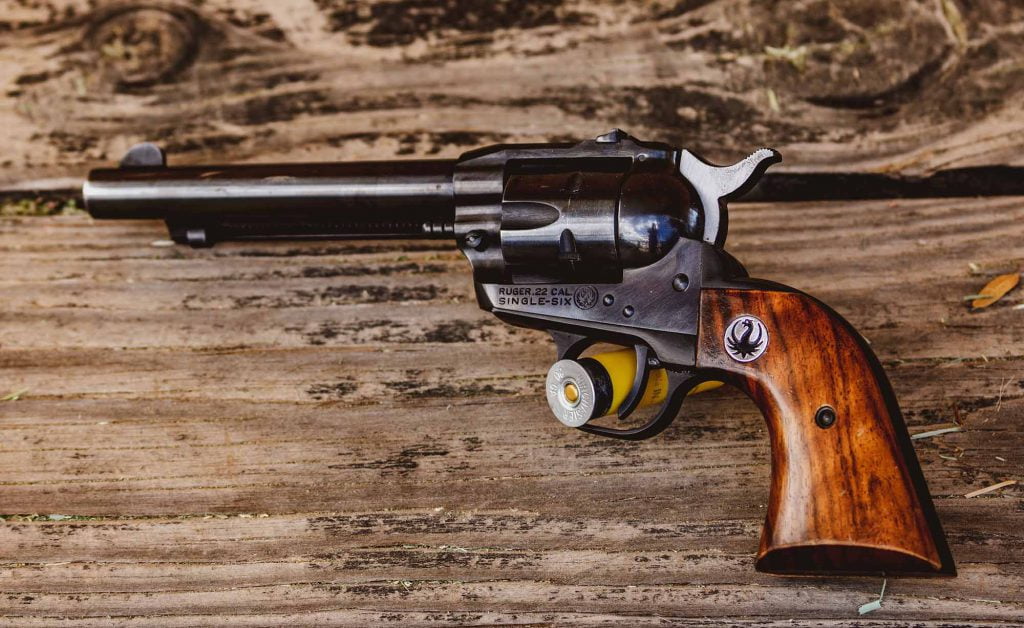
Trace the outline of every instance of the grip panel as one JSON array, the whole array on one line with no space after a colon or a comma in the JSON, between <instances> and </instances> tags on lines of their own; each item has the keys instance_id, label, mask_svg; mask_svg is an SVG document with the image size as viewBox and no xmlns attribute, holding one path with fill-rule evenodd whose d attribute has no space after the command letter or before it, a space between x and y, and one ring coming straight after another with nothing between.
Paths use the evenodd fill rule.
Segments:
<instances>
[{"instance_id":1,"label":"grip panel","mask_svg":"<svg viewBox=\"0 0 1024 628\"><path fill-rule=\"evenodd\" d=\"M697 364L747 392L765 416L771 445L772 467L768 510L755 565L759 571L784 574L878 574L955 575L955 568L891 386L875 356L861 336L833 310L805 294L769 287L762 289L702 289L701 316ZM726 352L726 328L736 317L744 314L758 317L769 331L769 343L760 357L744 364ZM830 427L819 427L814 416L825 405L834 407L837 419Z\"/></svg>"}]
</instances>

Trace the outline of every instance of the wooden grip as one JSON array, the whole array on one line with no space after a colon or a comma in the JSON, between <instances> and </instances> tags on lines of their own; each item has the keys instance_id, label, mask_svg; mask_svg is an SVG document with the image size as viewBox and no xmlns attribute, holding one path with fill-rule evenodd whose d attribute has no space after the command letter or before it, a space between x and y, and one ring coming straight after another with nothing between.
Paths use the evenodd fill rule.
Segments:
<instances>
[{"instance_id":1,"label":"wooden grip","mask_svg":"<svg viewBox=\"0 0 1024 628\"><path fill-rule=\"evenodd\" d=\"M701 299L700 340L696 364L744 390L756 403L766 419L771 445L772 469L769 504L756 564L758 571L787 574L825 574L829 573L955 575L955 568L890 384L866 342L846 321L828 307L803 293L769 289L703 289ZM756 353L759 327L743 315L755 317L768 333L762 355L742 363ZM744 339L745 321L752 322L752 334Z\"/></svg>"}]
</instances>

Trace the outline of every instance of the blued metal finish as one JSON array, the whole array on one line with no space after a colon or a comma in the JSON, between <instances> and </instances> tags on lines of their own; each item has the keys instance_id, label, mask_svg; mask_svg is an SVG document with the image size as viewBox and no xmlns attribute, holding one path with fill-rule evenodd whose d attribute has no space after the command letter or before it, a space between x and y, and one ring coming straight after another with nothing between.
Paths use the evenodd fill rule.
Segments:
<instances>
[{"instance_id":1,"label":"blued metal finish","mask_svg":"<svg viewBox=\"0 0 1024 628\"><path fill-rule=\"evenodd\" d=\"M617 224L617 243L621 262L624 268L637 268L651 264L660 259L683 237L699 240L703 231L703 216L697 196L685 180L677 175L674 165L669 169L654 172L644 171L631 173L623 183L619 201Z\"/></svg>"},{"instance_id":2,"label":"blued metal finish","mask_svg":"<svg viewBox=\"0 0 1024 628\"><path fill-rule=\"evenodd\" d=\"M220 166L140 167L93 170L84 186L84 197L89 211L97 218L165 218L169 215L186 216L254 212L329 211L373 212L416 207L425 212L451 213L454 203L451 179L454 161L431 161L357 162L303 164L265 164Z\"/></svg>"},{"instance_id":3,"label":"blued metal finish","mask_svg":"<svg viewBox=\"0 0 1024 628\"><path fill-rule=\"evenodd\" d=\"M138 166L93 171L82 190L87 209L97 218L160 218L166 220L176 240L196 245L208 245L221 240L263 238L444 237L451 237L454 212L452 180L453 161L399 161L322 164L290 164L180 167Z\"/></svg>"},{"instance_id":4,"label":"blued metal finish","mask_svg":"<svg viewBox=\"0 0 1024 628\"><path fill-rule=\"evenodd\" d=\"M680 368L694 366L701 283L707 277L744 276L744 270L724 251L693 240L681 239L664 258L645 268L624 270L621 282L538 285L527 285L504 283L485 283L476 285L481 307L514 324L541 329L551 329L627 346L644 344L653 349L655 356L664 363ZM673 281L680 272L691 278L685 291L674 290ZM624 316L623 310L627 305L635 309L632 316ZM612 295L612 305L606 305L603 296Z\"/></svg>"},{"instance_id":5,"label":"blued metal finish","mask_svg":"<svg viewBox=\"0 0 1024 628\"><path fill-rule=\"evenodd\" d=\"M562 358L576 358L592 343L603 341L634 347L638 361L633 386L620 410L621 418L630 414L639 402L651 367L666 367L670 378L669 397L659 413L645 426L627 431L586 425L581 429L619 438L643 438L664 429L681 403L681 393L698 381L694 375L701 287L746 276L741 266L722 249L727 223L725 201L743 191L779 155L766 149L731 167L717 167L663 144L642 142L616 129L597 138L575 144L500 145L467 153L458 160L227 166L166 167L164 155L156 145L142 144L129 151L119 169L94 170L83 190L87 208L96 218L163 218L176 242L207 247L219 241L260 238L453 237L472 265L479 304L509 323L550 331Z\"/></svg>"},{"instance_id":6,"label":"blued metal finish","mask_svg":"<svg viewBox=\"0 0 1024 628\"><path fill-rule=\"evenodd\" d=\"M506 185L515 177L563 174L570 178L575 173L604 173L604 179L614 179L637 167L644 170L675 167L678 151L665 144L641 142L616 129L596 139L573 144L543 144L499 145L466 153L459 160L454 173L454 189L456 200L456 217L455 230L459 246L472 264L476 282L526 284L571 281L578 270L595 270L609 279L608 268L594 269L586 263L574 226L566 224L543 235L543 248L567 254L561 262L571 261L571 252L560 249L564 231L568 227L580 258L580 265L566 273L564 263L553 272L550 268L539 273L537 264L532 267L518 266L505 261L503 231L512 231L523 208L514 194L508 198L510 210L518 216L506 222L504 218ZM618 188L612 199L594 199L578 219L574 215L580 203L562 202L565 212L559 214L559 221L588 223L583 214L595 215L605 212L596 205L618 204ZM465 240L471 232L484 233L488 246L469 246ZM606 259L616 242L591 243L607 252ZM511 191L522 190L522 183L516 183ZM607 229L590 224L586 229ZM513 240L527 234L515 234Z\"/></svg>"},{"instance_id":7,"label":"blued metal finish","mask_svg":"<svg viewBox=\"0 0 1024 628\"><path fill-rule=\"evenodd\" d=\"M552 281L592 278L615 282L621 276L616 237L616 217L622 173L572 171L552 174L516 174L509 177L503 195L500 236L502 257L507 268L517 275Z\"/></svg>"},{"instance_id":8,"label":"blued metal finish","mask_svg":"<svg viewBox=\"0 0 1024 628\"><path fill-rule=\"evenodd\" d=\"M634 346L636 364L635 373L631 388L625 399L620 406L617 413L620 419L625 419L638 407L642 398L648 382L650 373L650 368L648 362L648 355L649 351L646 345L638 344Z\"/></svg>"}]
</instances>

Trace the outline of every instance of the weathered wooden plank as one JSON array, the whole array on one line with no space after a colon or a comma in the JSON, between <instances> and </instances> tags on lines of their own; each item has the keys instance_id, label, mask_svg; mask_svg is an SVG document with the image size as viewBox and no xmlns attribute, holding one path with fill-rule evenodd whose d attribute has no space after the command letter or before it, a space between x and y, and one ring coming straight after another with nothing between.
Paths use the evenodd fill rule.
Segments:
<instances>
[{"instance_id":1,"label":"weathered wooden plank","mask_svg":"<svg viewBox=\"0 0 1024 628\"><path fill-rule=\"evenodd\" d=\"M1021 163L1024 122L1020 109L1023 12L1014 0L885 3L868 0L838 4L803 0L784 10L748 0L622 4L608 0L532 0L524 4L425 3L409 0L234 2L215 0L201 5L103 2L87 6L75 0L50 0L29 4L8 0L0 5L5 42L0 45L0 122L6 151L0 186L41 187L70 184L90 166L116 161L129 145L144 138L164 143L179 162L216 158L271 160L362 158L418 153L450 156L487 142L591 137L610 126L624 126L642 136L683 143L719 159L734 158L763 143L782 149L790 166L817 169L893 169L914 172L974 164Z\"/></svg>"},{"instance_id":2,"label":"weathered wooden plank","mask_svg":"<svg viewBox=\"0 0 1024 628\"><path fill-rule=\"evenodd\" d=\"M750 402L725 389L694 398L665 436L639 444L602 441L564 429L551 419L539 392L552 349L543 334L504 327L477 310L464 262L443 243L232 244L201 252L160 245L167 235L155 222L94 223L83 216L0 218L0 395L25 389L20 400L0 402L0 618L12 625L637 625L848 625L879 587L874 579L778 579L751 571L770 473L763 421ZM419 155L452 156L483 143L589 137L612 126L691 147L725 161L763 143L782 149L789 168L927 171L942 167L1021 162L1024 9L1012 0L761 4L744 0L619 2L532 0L527 3L212 0L199 5L0 0L0 189L71 187L90 166L111 163L134 141L153 138L170 148L173 162L353 159ZM962 575L954 580L890 580L886 602L864 625L1008 625L1024 618L1024 516L1020 485L968 500L966 492L1022 475L1024 350L1017 291L984 312L970 312L961 298L1024 260L1024 201L1005 198L734 207L729 247L755 274L800 287L830 303L864 333L885 363L914 432L958 421L963 431L914 442Z\"/></svg>"},{"instance_id":3,"label":"weathered wooden plank","mask_svg":"<svg viewBox=\"0 0 1024 628\"><path fill-rule=\"evenodd\" d=\"M177 584L187 577L192 589L211 592L207 598L192 599L192 611L218 612L216 592L240 588L256 593L270 583L299 591L313 583L330 584L332 596L372 590L375 598L404 597L401 593L422 586L437 588L439 579L460 590L481 584L479 601L503 599L509 587L503 581L510 572L553 586L571 587L575 595L594 589L617 593L659 585L671 591L660 596L663 614L673 615L671 598L679 596L680 583L708 594L719 594L750 555L718 549L680 550L679 543L700 543L710 530L680 525L667 529L631 521L563 519L525 515L520 511L465 513L430 510L418 513L369 513L349 516L293 517L250 515L243 517L127 520L12 524L4 532L11 542L28 551L8 581L12 596L35 598L40 589L74 595L76 600L94 604L103 593L147 594L150 603L174 604ZM970 612L973 620L1019 611L1019 592L1014 592L1013 562L999 566L964 564L960 580L946 582L945 598L962 605L960 612ZM753 574L750 579L763 592L777 598L780 589L798 595L799 603L789 616L807 615L816 605L857 604L865 579L782 579ZM918 617L943 610L927 604L937 580L901 580L891 583L890 600L905 614L907 605L930 607ZM111 542L126 536L139 537L134 559L126 562L123 548ZM1005 588L999 602L971 600L972 596L985 595L994 588ZM48 542L54 536L48 527L72 531L58 548ZM728 535L737 541L751 530L736 521ZM564 550L567 535L587 545L587 550ZM651 548L645 553L633 549L641 543ZM704 616L720 614L699 607ZM742 591L731 594L744 600ZM681 616L693 616L688 608Z\"/></svg>"},{"instance_id":4,"label":"weathered wooden plank","mask_svg":"<svg viewBox=\"0 0 1024 628\"><path fill-rule=\"evenodd\" d=\"M760 595L739 587L720 584L705 586L638 586L562 585L540 582L528 585L498 581L475 583L403 580L349 584L318 581L265 587L234 587L206 592L185 591L133 594L110 591L106 595L68 594L31 594L21 597L52 617L63 615L70 598L81 614L94 617L117 616L125 603L151 618L172 614L182 617L235 613L239 606L255 606L272 601L284 613L315 613L333 610L343 604L357 609L386 604L396 614L442 608L456 604L463 608L457 614L488 612L497 599L510 613L587 613L614 614L616 608L644 609L643 614L670 618L722 617L723 611L750 617L762 610ZM933 599L893 594L889 602L895 613L922 616L927 619L961 622L983 615L982 620L1016 621L1020 618L1021 606L1012 603L974 602L957 599ZM838 604L854 609L864 595L863 590L843 591L834 586L823 590L806 587L780 587L772 591L780 606L790 609L789 617L798 620L813 619L822 606ZM437 611L439 623L444 623L447 611ZM456 623L476 623L470 619Z\"/></svg>"},{"instance_id":5,"label":"weathered wooden plank","mask_svg":"<svg viewBox=\"0 0 1024 628\"><path fill-rule=\"evenodd\" d=\"M229 245L202 252L150 245L165 236L155 223L108 224L70 216L0 220L0 382L24 398L0 404L0 496L6 513L52 513L84 520L6 521L0 529L0 613L27 626L63 615L89 623L188 625L327 621L340 624L571 623L598 625L728 621L770 626L779 617L824 625L850 618L878 584L864 579L777 579L751 570L770 472L763 422L750 402L725 389L690 399L681 418L661 438L637 444L597 440L552 422L539 392L552 349L543 335L495 324L477 310L462 260L442 247L386 243ZM1020 475L1024 402L1016 293L988 310L972 314L960 298L1021 259L1020 199L736 207L733 222L737 253L755 272L816 292L864 331L885 361L913 431L959 421L964 431L915 442L962 575L956 580L895 580L877 621L1006 623L1020 618L1024 544L1019 487L969 500L966 492ZM427 288L418 300L396 296Z\"/></svg>"},{"instance_id":6,"label":"weathered wooden plank","mask_svg":"<svg viewBox=\"0 0 1024 628\"><path fill-rule=\"evenodd\" d=\"M626 449L597 442L568 442L546 429L531 429L520 440L502 443L474 425L457 434L417 434L376 443L366 429L326 424L311 437L301 424L287 434L262 435L271 429L252 430L242 421L219 421L213 416L208 427L178 420L144 429L138 426L96 428L105 443L86 446L49 445L42 436L32 448L21 433L4 433L13 446L4 453L4 502L17 511L105 514L133 513L164 514L223 512L355 512L380 509L523 509L566 518L588 516L658 522L673 534L696 524L708 537L718 528L732 529L735 518L746 518L749 531L741 540L746 551L753 552L757 526L763 516L768 474L765 438L754 426L737 425L730 431L744 441L692 437L693 432L730 433L729 427L708 428L697 417L687 431L669 433L670 443ZM1014 514L1015 500L992 496L1005 509L1003 518L991 517L981 525L976 513L955 508L965 492L1019 473L1020 434L979 428L921 449L921 459L954 546L961 537L971 548L959 559L982 562L996 558L992 552L1021 553L1020 514ZM691 546L683 539L681 547L709 547L706 536ZM424 418L428 427L435 424L428 410ZM89 430L73 430L84 441ZM33 474L24 469L26 463L39 470ZM997 543L991 548L973 537ZM45 433L64 430L50 426Z\"/></svg>"},{"instance_id":7,"label":"weathered wooden plank","mask_svg":"<svg viewBox=\"0 0 1024 628\"><path fill-rule=\"evenodd\" d=\"M38 238L29 243L0 238L0 248L8 253L0 264L0 286L6 287L6 347L17 347L23 338L41 338L56 327L89 329L89 335L61 333L62 342L105 344L115 335L127 346L186 345L252 346L267 343L294 345L307 341L343 345L360 339L401 341L444 336L452 319L466 321L464 333L513 338L471 306L472 288L458 255L435 243L423 251L401 251L377 245L327 245L296 249L294 245L229 245L209 251L187 251L149 246L164 235L154 223L93 225L80 217L49 220ZM960 300L983 286L985 275L1015 267L1021 256L1023 206L1018 199L856 203L841 206L736 206L731 247L753 273L788 283L820 296L853 321L887 359L887 346L900 346L902 358L999 357L1020 338L1014 310L1002 307L975 315ZM141 317L145 333L124 335L122 317ZM387 318L371 314L368 304L410 305L390 309ZM418 307L421 301L447 304L449 309ZM202 313L180 318L175 314L183 308ZM19 307L32 303L32 314ZM895 326L899 316L909 319Z\"/></svg>"},{"instance_id":8,"label":"weathered wooden plank","mask_svg":"<svg viewBox=\"0 0 1024 628\"><path fill-rule=\"evenodd\" d=\"M400 622L402 626L505 625L546 627L551 625L618 626L625 624L633 626L719 626L723 621L719 618L676 618L667 616L649 617L624 614L573 612L525 612L503 613L487 610L475 612L418 611L388 613L384 617L370 611L350 611L266 614L255 616L226 612L209 615L196 614L180 617L161 616L159 623L154 623L154 617L119 616L88 620L59 618L62 624L76 626L264 626L268 624L296 626L311 626L330 625L362 627L373 626L392 626ZM730 625L779 627L792 626L795 620L766 621L760 620L730 620ZM858 625L876 627L899 628L903 625L897 621L859 621ZM804 620L803 625L825 627L846 625L841 621ZM52 625L54 617L38 620L30 620L21 625L27 626ZM914 622L918 626L949 626L950 622L943 620ZM1007 622L971 622L969 626L1005 626Z\"/></svg>"}]
</instances>

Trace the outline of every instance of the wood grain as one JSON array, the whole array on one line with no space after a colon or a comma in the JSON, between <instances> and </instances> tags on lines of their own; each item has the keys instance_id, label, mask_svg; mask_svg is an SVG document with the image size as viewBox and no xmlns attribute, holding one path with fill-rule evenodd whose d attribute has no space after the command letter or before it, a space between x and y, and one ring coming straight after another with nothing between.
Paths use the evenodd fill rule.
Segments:
<instances>
[{"instance_id":1,"label":"wood grain","mask_svg":"<svg viewBox=\"0 0 1024 628\"><path fill-rule=\"evenodd\" d=\"M618 2L614 0L531 0L527 2L388 0L233 0L82 3L78 0L0 1L0 135L5 149L0 164L0 188L71 187L91 167L116 163L131 144L149 139L167 147L173 163L363 159L408 155L454 156L478 145L498 142L589 138L617 125L642 138L683 145L719 161L735 159L764 144L779 149L792 169L926 172L945 167L1006 163L1023 164L1024 126L1020 114L1024 10L1016 0L914 0L909 2L796 0L777 5L745 0Z\"/></svg>"},{"instance_id":2,"label":"wood grain","mask_svg":"<svg viewBox=\"0 0 1024 628\"><path fill-rule=\"evenodd\" d=\"M768 507L757 559L758 569L775 574L955 574L955 569L900 411L884 371L855 330L835 312L805 294L755 286L749 289L706 289L701 291L701 322L697 365L745 391L764 414L771 446L772 469ZM730 323L746 315L750 333L764 353L744 363L733 358L725 346L743 332L730 333ZM832 414L825 423L816 416L824 409Z\"/></svg>"},{"instance_id":3,"label":"wood grain","mask_svg":"<svg viewBox=\"0 0 1024 628\"><path fill-rule=\"evenodd\" d=\"M0 217L0 393L26 391L0 406L0 624L33 626L472 625L495 624L616 626L713 625L1015 625L1024 617L1024 513L1020 485L969 500L964 493L1022 475L1024 342L1017 292L983 311L971 313L961 299L1024 260L1024 200L1007 198L734 207L728 248L757 275L795 286L828 302L866 336L888 371L912 433L959 421L963 431L914 442L957 561L958 579L890 579L882 609L857 620L856 608L878 595L874 578L777 578L752 570L769 493L769 443L761 413L740 392L722 389L687 401L681 418L658 440L617 443L566 430L550 418L540 391L553 351L545 336L504 326L477 310L464 260L441 243L231 244L204 251L152 246L167 235L156 223L98 224L83 216ZM764 143L783 151L787 168L925 172L948 166L1022 162L1021 68L1024 10L1015 0L881 2L707 0L475 2L471 0L110 2L0 0L0 189L74 188L90 167L113 164L133 142L152 139L168 147L172 163L451 157L485 143L590 137L618 125L646 139L677 142L723 162Z\"/></svg>"},{"instance_id":4,"label":"wood grain","mask_svg":"<svg viewBox=\"0 0 1024 628\"><path fill-rule=\"evenodd\" d=\"M342 625L563 624L597 625L732 624L747 625L848 624L881 585L875 578L779 578L753 570L769 495L770 443L761 413L742 393L726 388L687 400L681 417L660 438L634 444L595 438L566 429L552 419L542 396L543 377L555 352L546 336L501 325L477 309L465 260L439 243L225 244L206 251L152 246L167 234L156 222L94 223L84 216L0 218L0 392L25 391L17 402L0 402L0 614L7 625L185 625L338 624ZM976 313L961 299L1024 258L1024 200L1009 199L738 206L732 211L732 249L752 273L802 288L829 303L867 337L888 371L912 433L960 421L963 431L913 442L960 570L957 579L890 579L882 609L866 617L878 625L1015 624L1024 613L1024 520L1019 486L969 500L964 493L1020 476L1024 443L1023 358L1017 292Z\"/></svg>"}]
</instances>

